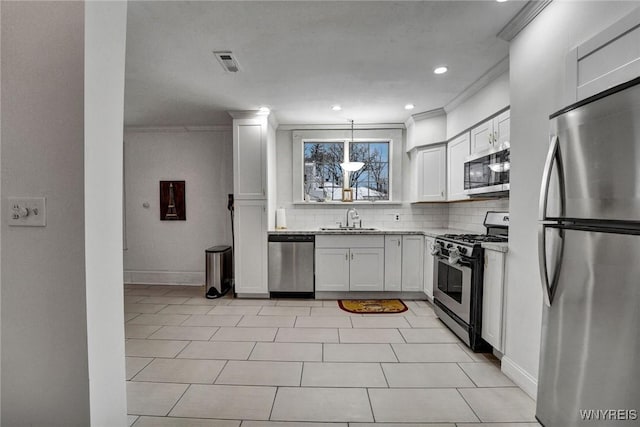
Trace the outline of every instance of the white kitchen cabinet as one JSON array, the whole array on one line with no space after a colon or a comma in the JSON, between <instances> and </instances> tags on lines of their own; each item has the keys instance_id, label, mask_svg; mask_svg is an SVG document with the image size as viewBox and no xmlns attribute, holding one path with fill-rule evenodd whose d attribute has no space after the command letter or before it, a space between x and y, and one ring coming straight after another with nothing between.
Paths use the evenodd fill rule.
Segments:
<instances>
[{"instance_id":1,"label":"white kitchen cabinet","mask_svg":"<svg viewBox=\"0 0 640 427\"><path fill-rule=\"evenodd\" d=\"M488 120L470 130L471 150L472 153L476 153L490 148L493 135L493 120Z\"/></svg>"},{"instance_id":2,"label":"white kitchen cabinet","mask_svg":"<svg viewBox=\"0 0 640 427\"><path fill-rule=\"evenodd\" d=\"M424 236L420 235L402 235L402 280L401 291L423 291L424 287Z\"/></svg>"},{"instance_id":3,"label":"white kitchen cabinet","mask_svg":"<svg viewBox=\"0 0 640 427\"><path fill-rule=\"evenodd\" d=\"M239 112L233 119L234 181L234 196L236 200L247 199L266 199L267 195L267 118L262 116L247 117Z\"/></svg>"},{"instance_id":4,"label":"white kitchen cabinet","mask_svg":"<svg viewBox=\"0 0 640 427\"><path fill-rule=\"evenodd\" d=\"M503 336L504 285L505 257L506 253L487 249L485 251L485 259L483 285L482 329L482 338L500 352L504 352L502 336Z\"/></svg>"},{"instance_id":5,"label":"white kitchen cabinet","mask_svg":"<svg viewBox=\"0 0 640 427\"><path fill-rule=\"evenodd\" d=\"M384 291L384 236L380 235L359 236L343 235L335 236L316 236L315 261L316 291Z\"/></svg>"},{"instance_id":6,"label":"white kitchen cabinet","mask_svg":"<svg viewBox=\"0 0 640 427\"><path fill-rule=\"evenodd\" d=\"M267 278L267 249L266 202L262 200L237 200L235 206L234 227L236 231L234 252L235 266L235 293L240 294L259 294L268 295Z\"/></svg>"},{"instance_id":7,"label":"white kitchen cabinet","mask_svg":"<svg viewBox=\"0 0 640 427\"><path fill-rule=\"evenodd\" d=\"M316 248L315 253L315 289L318 291L349 291L349 285L350 259L349 249L343 248Z\"/></svg>"},{"instance_id":8,"label":"white kitchen cabinet","mask_svg":"<svg viewBox=\"0 0 640 427\"><path fill-rule=\"evenodd\" d=\"M383 291L384 273L384 248L352 248L350 251L350 263L349 286L349 291Z\"/></svg>"},{"instance_id":9,"label":"white kitchen cabinet","mask_svg":"<svg viewBox=\"0 0 640 427\"><path fill-rule=\"evenodd\" d=\"M446 145L417 150L417 201L421 202L442 201L446 200Z\"/></svg>"},{"instance_id":10,"label":"white kitchen cabinet","mask_svg":"<svg viewBox=\"0 0 640 427\"><path fill-rule=\"evenodd\" d=\"M447 146L447 166L448 195L447 200L451 201L467 199L469 197L464 194L464 163L466 158L470 153L470 133L466 132L450 141Z\"/></svg>"},{"instance_id":11,"label":"white kitchen cabinet","mask_svg":"<svg viewBox=\"0 0 640 427\"><path fill-rule=\"evenodd\" d=\"M491 148L500 146L504 142L509 141L510 135L510 110L506 110L498 115L486 121L471 129L470 134L471 145L470 152L474 154Z\"/></svg>"},{"instance_id":12,"label":"white kitchen cabinet","mask_svg":"<svg viewBox=\"0 0 640 427\"><path fill-rule=\"evenodd\" d=\"M433 301L434 273L434 257L431 252L432 249L435 244L435 238L426 235L425 240L424 270L424 292L430 301Z\"/></svg>"},{"instance_id":13,"label":"white kitchen cabinet","mask_svg":"<svg viewBox=\"0 0 640 427\"><path fill-rule=\"evenodd\" d=\"M387 235L385 238L384 265L384 291L401 291L402 263L402 235Z\"/></svg>"}]
</instances>

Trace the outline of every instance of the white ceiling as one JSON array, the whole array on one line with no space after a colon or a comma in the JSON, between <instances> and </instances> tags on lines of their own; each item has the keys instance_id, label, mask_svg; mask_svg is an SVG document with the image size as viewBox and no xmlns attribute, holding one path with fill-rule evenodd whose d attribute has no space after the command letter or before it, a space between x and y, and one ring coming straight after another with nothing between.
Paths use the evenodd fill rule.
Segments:
<instances>
[{"instance_id":1,"label":"white ceiling","mask_svg":"<svg viewBox=\"0 0 640 427\"><path fill-rule=\"evenodd\" d=\"M508 54L508 43L495 36L525 3L517 1L502 3L492 1L372 1L256 1L211 1L193 2L129 1L128 12L125 97L125 124L132 126L210 125L230 123L229 110L252 110L264 105L269 106L280 123L293 124L344 123L351 118L360 123L402 123L412 114L444 106ZM232 50L242 70L237 73L225 73L213 55L212 50ZM450 72L434 76L433 67L448 64ZM417 107L411 112L404 109L405 103L413 103ZM342 104L342 112L331 111L332 104Z\"/></svg>"}]
</instances>

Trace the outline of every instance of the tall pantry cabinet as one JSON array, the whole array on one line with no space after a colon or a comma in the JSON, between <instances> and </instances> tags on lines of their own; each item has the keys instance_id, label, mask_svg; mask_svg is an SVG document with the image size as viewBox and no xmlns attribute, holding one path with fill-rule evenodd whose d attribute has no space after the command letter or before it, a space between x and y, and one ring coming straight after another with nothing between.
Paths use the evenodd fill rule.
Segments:
<instances>
[{"instance_id":1,"label":"tall pantry cabinet","mask_svg":"<svg viewBox=\"0 0 640 427\"><path fill-rule=\"evenodd\" d=\"M269 189L268 182L268 144L275 144L275 134L271 132L268 117L252 111L234 111L229 113L233 119L233 167L235 204L234 209L234 256L235 292L240 297L268 297L267 274L267 258L268 202Z\"/></svg>"}]
</instances>

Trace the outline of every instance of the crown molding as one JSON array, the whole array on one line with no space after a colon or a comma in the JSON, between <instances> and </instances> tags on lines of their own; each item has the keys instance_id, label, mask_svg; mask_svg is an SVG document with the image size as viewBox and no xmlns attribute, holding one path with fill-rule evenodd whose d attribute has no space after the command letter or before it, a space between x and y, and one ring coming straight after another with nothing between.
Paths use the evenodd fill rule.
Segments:
<instances>
[{"instance_id":1,"label":"crown molding","mask_svg":"<svg viewBox=\"0 0 640 427\"><path fill-rule=\"evenodd\" d=\"M414 114L411 117L413 120L415 122L427 119L444 115L446 115L446 112L444 108L439 108L431 110Z\"/></svg>"},{"instance_id":2,"label":"crown molding","mask_svg":"<svg viewBox=\"0 0 640 427\"><path fill-rule=\"evenodd\" d=\"M231 131L231 125L203 125L205 126L197 125L187 125L183 126L124 126L124 132L149 133L170 133L193 132L216 132Z\"/></svg>"},{"instance_id":3,"label":"crown molding","mask_svg":"<svg viewBox=\"0 0 640 427\"><path fill-rule=\"evenodd\" d=\"M507 56L500 61L486 72L454 98L442 108L448 113L477 93L498 77L509 70L509 57Z\"/></svg>"},{"instance_id":4,"label":"crown molding","mask_svg":"<svg viewBox=\"0 0 640 427\"><path fill-rule=\"evenodd\" d=\"M351 124L279 124L278 130L288 131L303 130L351 130ZM353 126L355 130L391 129L405 129L405 123L392 123L388 124L380 123L375 124L357 124Z\"/></svg>"},{"instance_id":5,"label":"crown molding","mask_svg":"<svg viewBox=\"0 0 640 427\"><path fill-rule=\"evenodd\" d=\"M517 35L521 31L546 7L553 1L551 0L529 0L515 16L498 32L497 37L508 42L512 41Z\"/></svg>"}]
</instances>

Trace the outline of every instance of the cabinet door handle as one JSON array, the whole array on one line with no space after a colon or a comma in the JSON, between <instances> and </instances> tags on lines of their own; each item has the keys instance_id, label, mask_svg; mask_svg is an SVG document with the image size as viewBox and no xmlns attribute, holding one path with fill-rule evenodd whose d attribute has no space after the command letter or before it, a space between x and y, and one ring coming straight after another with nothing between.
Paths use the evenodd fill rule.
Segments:
<instances>
[{"instance_id":1,"label":"cabinet door handle","mask_svg":"<svg viewBox=\"0 0 640 427\"><path fill-rule=\"evenodd\" d=\"M400 247L400 239L398 239L397 243L398 241L398 247Z\"/></svg>"},{"instance_id":2,"label":"cabinet door handle","mask_svg":"<svg viewBox=\"0 0 640 427\"><path fill-rule=\"evenodd\" d=\"M351 260L355 259L354 258L354 254L352 252L351 254Z\"/></svg>"},{"instance_id":3,"label":"cabinet door handle","mask_svg":"<svg viewBox=\"0 0 640 427\"><path fill-rule=\"evenodd\" d=\"M347 253L349 252L345 253L345 260L348 261L349 261L349 253Z\"/></svg>"}]
</instances>

